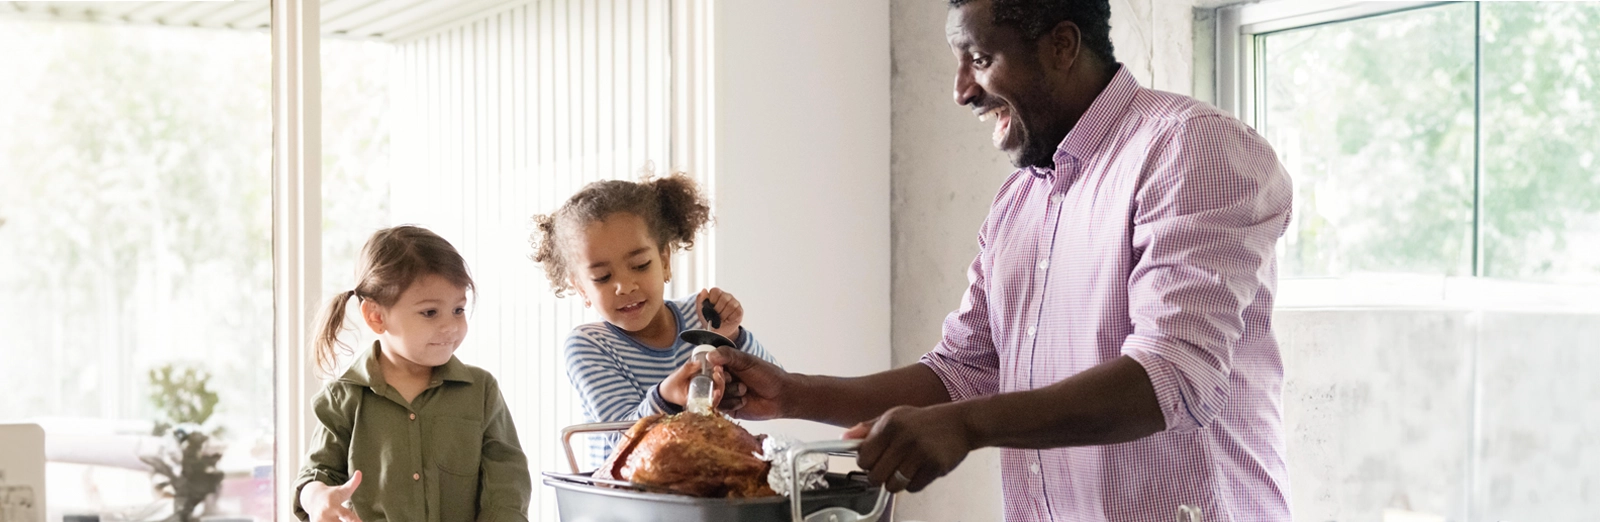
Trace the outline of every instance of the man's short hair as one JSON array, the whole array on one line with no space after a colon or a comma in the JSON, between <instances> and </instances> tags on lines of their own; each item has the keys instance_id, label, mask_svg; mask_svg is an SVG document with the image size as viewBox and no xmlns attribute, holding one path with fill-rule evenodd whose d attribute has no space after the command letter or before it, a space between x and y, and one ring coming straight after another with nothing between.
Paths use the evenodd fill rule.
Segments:
<instances>
[{"instance_id":1,"label":"man's short hair","mask_svg":"<svg viewBox=\"0 0 1600 522\"><path fill-rule=\"evenodd\" d=\"M1109 34L1111 10L1108 0L991 0L994 25L1016 27L1028 41L1036 40L1063 21L1071 21L1080 28L1083 45L1108 63L1115 63L1115 58ZM949 0L949 8L957 8L975 0Z\"/></svg>"}]
</instances>

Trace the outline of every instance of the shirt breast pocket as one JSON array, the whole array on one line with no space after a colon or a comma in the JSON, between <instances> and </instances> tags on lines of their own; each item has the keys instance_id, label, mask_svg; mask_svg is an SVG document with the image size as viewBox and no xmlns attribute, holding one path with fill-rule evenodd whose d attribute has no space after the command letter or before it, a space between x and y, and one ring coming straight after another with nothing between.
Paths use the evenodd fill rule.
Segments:
<instances>
[{"instance_id":1,"label":"shirt breast pocket","mask_svg":"<svg viewBox=\"0 0 1600 522\"><path fill-rule=\"evenodd\" d=\"M435 463L444 471L460 474L477 475L480 463L483 432L482 422L463 418L443 417L435 420L431 440L427 442L431 447L427 449L436 456Z\"/></svg>"}]
</instances>

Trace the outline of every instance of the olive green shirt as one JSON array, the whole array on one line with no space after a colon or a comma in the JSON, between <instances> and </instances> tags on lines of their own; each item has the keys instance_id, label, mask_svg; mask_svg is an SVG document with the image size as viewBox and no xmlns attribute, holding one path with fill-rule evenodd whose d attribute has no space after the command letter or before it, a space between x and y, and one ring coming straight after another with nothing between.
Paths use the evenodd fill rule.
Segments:
<instances>
[{"instance_id":1,"label":"olive green shirt","mask_svg":"<svg viewBox=\"0 0 1600 522\"><path fill-rule=\"evenodd\" d=\"M318 421L309 443L311 448L296 484L292 510L303 521L309 516L300 503L298 491L313 480L335 486L346 483L355 469L364 475L350 502L362 522L526 522L532 486L527 461L496 380L487 371L462 363L455 357L435 369L429 386L410 403L384 381L377 357L380 348L376 342L371 349L360 353L343 376L327 385L314 399L313 408Z\"/></svg>"}]
</instances>

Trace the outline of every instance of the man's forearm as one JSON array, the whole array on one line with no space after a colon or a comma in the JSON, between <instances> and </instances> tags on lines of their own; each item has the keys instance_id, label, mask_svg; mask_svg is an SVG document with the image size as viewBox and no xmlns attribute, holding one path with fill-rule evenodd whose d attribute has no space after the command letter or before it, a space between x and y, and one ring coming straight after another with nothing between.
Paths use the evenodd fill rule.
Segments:
<instances>
[{"instance_id":1,"label":"man's forearm","mask_svg":"<svg viewBox=\"0 0 1600 522\"><path fill-rule=\"evenodd\" d=\"M1087 370L1050 386L1034 390L993 395L944 406L960 409L971 439L978 448L990 446L1039 449L1072 446L1110 444L1134 440L1164 430L1165 423L1155 392L1143 367L1131 358L1124 356Z\"/></svg>"},{"instance_id":2,"label":"man's forearm","mask_svg":"<svg viewBox=\"0 0 1600 522\"><path fill-rule=\"evenodd\" d=\"M793 410L785 416L816 421L839 426L850 426L876 417L891 408L904 405L920 407L949 402L950 396L942 380L926 365L919 363L871 375L847 378L809 375L796 375L796 389L786 391L787 396L802 398L793 404Z\"/></svg>"}]
</instances>

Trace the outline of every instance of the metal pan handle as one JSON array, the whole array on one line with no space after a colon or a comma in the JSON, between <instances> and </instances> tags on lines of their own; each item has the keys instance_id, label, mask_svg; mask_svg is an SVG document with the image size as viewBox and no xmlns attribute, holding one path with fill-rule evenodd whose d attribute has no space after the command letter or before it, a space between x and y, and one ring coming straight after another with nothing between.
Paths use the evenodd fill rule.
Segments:
<instances>
[{"instance_id":1,"label":"metal pan handle","mask_svg":"<svg viewBox=\"0 0 1600 522\"><path fill-rule=\"evenodd\" d=\"M790 497L792 522L876 522L881 518L892 494L880 485L879 497L872 511L864 515L844 507L831 507L819 510L807 516L802 513L801 492L792 487ZM853 452L858 449L861 440L840 440L797 444L788 454L791 485L799 485L798 461L801 456L813 453L830 453Z\"/></svg>"},{"instance_id":2,"label":"metal pan handle","mask_svg":"<svg viewBox=\"0 0 1600 522\"><path fill-rule=\"evenodd\" d=\"M624 431L632 427L637 421L618 421L612 422L581 424L566 427L561 430L561 438L572 474L581 474L571 444L571 439L575 434L583 433Z\"/></svg>"}]
</instances>

